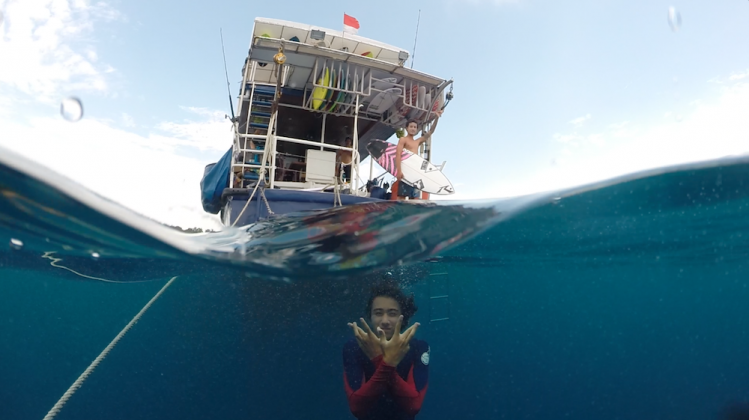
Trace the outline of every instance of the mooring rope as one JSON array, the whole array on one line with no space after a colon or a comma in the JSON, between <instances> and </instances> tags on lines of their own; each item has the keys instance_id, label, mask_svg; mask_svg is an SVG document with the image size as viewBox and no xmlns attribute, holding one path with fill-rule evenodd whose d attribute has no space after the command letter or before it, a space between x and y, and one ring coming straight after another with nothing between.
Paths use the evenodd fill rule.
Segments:
<instances>
[{"instance_id":1,"label":"mooring rope","mask_svg":"<svg viewBox=\"0 0 749 420\"><path fill-rule=\"evenodd\" d=\"M57 415L68 400L83 383L99 364L116 345L119 341L138 321L149 308L173 282L178 276L174 276L160 290L140 311L123 329L97 357L69 388L46 415L43 420L51 420Z\"/></svg>"}]
</instances>

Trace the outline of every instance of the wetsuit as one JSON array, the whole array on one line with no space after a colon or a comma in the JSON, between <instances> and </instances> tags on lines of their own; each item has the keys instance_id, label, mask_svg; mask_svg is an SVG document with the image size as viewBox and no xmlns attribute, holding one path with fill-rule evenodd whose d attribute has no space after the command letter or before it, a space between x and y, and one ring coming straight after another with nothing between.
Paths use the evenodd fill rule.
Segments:
<instances>
[{"instance_id":1,"label":"wetsuit","mask_svg":"<svg viewBox=\"0 0 749 420\"><path fill-rule=\"evenodd\" d=\"M420 409L427 390L428 382L429 347L425 340L411 339L409 351L397 367L390 366L382 361L382 355L370 361L359 346L354 338L345 344L343 351L344 375L344 384L351 412L358 420L413 420Z\"/></svg>"}]
</instances>

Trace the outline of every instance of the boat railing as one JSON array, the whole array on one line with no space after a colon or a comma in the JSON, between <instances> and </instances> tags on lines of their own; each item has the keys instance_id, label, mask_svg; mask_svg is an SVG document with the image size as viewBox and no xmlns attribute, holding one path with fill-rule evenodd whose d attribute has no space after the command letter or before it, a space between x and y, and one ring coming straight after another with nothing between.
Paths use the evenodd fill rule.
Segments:
<instances>
[{"instance_id":1,"label":"boat railing","mask_svg":"<svg viewBox=\"0 0 749 420\"><path fill-rule=\"evenodd\" d=\"M301 188L308 182L302 181L301 173L305 172L307 161L300 162L303 166L297 170L286 166L278 167L277 162L277 156L292 156L285 153L278 152L276 145L280 142L285 142L315 147L322 151L326 149L347 151L351 153L352 159L350 164L352 168L351 175L352 191L357 191L359 186L359 165L360 157L358 151L353 147L348 147L320 142L281 136L271 135L269 163L265 165L267 172L267 178L270 188L278 187L293 187ZM237 173L244 179L245 173L258 174L263 165L262 160L265 149L258 149L248 145L253 139L265 143L268 139L266 135L255 135L239 134L239 147L234 150L235 159L232 164L232 172L236 177ZM277 180L278 170L291 173L296 172L298 181ZM243 188L243 185L236 185L234 175L229 186L233 188ZM331 177L330 184L337 184L335 180ZM295 156L295 157L306 160L306 156ZM247 163L249 155L251 163Z\"/></svg>"},{"instance_id":2,"label":"boat railing","mask_svg":"<svg viewBox=\"0 0 749 420\"><path fill-rule=\"evenodd\" d=\"M351 153L352 159L350 165L352 166L351 177L351 182L353 186L353 191L358 190L358 180L359 174L358 163L359 159L358 152L354 147L347 147L334 144L329 144L313 141L281 136L274 136L275 143L282 142L280 141L308 146L319 147L320 152L327 149L347 151ZM275 167L275 159L274 161L274 168L272 168L273 173L270 182L271 188L274 187L277 181L275 180L276 176L275 171L280 168ZM334 179L330 179L332 184L338 183ZM274 155L280 155L277 151ZM309 162L304 162L305 166ZM284 184L288 186L290 184Z\"/></svg>"},{"instance_id":3,"label":"boat railing","mask_svg":"<svg viewBox=\"0 0 749 420\"><path fill-rule=\"evenodd\" d=\"M316 58L312 73L311 74L313 87L317 87L366 96L371 95L371 69L342 62L337 60ZM354 82L349 84L352 87L334 87L318 83L319 77L327 69L331 72L336 69L336 63L337 65L338 74L341 74L344 69L346 70L346 80L349 81L353 78ZM319 67L322 60L322 68ZM328 65L329 61L332 64Z\"/></svg>"}]
</instances>

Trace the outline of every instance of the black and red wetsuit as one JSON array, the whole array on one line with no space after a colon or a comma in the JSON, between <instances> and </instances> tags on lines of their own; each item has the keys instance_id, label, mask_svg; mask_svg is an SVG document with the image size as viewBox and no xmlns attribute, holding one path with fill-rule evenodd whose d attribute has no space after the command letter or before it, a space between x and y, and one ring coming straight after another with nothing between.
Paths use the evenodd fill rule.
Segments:
<instances>
[{"instance_id":1,"label":"black and red wetsuit","mask_svg":"<svg viewBox=\"0 0 749 420\"><path fill-rule=\"evenodd\" d=\"M427 390L428 382L429 346L424 340L411 339L409 351L396 368L383 362L381 355L370 361L353 338L345 344L343 350L344 376L344 384L351 412L358 420L413 420L420 409Z\"/></svg>"}]
</instances>

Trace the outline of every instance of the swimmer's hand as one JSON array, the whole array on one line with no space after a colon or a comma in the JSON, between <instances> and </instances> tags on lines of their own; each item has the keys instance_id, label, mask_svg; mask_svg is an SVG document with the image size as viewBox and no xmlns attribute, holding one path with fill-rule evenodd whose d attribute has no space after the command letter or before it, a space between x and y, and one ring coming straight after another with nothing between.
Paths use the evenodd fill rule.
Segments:
<instances>
[{"instance_id":1,"label":"swimmer's hand","mask_svg":"<svg viewBox=\"0 0 749 420\"><path fill-rule=\"evenodd\" d=\"M364 319L360 317L360 322L363 324L365 329L363 329L356 324L356 322L352 323L348 323L348 326L352 328L356 339L359 346L368 358L371 360L383 354L379 339L375 333L371 329Z\"/></svg>"},{"instance_id":2,"label":"swimmer's hand","mask_svg":"<svg viewBox=\"0 0 749 420\"><path fill-rule=\"evenodd\" d=\"M398 320L395 327L394 333L390 340L387 340L385 332L378 327L379 340L383 353L383 362L391 366L397 366L402 360L408 352L410 347L409 343L420 324L416 323L410 327L405 332L400 333L403 318L402 314Z\"/></svg>"}]
</instances>

